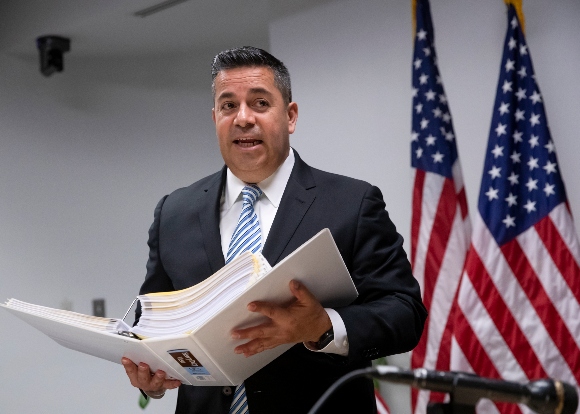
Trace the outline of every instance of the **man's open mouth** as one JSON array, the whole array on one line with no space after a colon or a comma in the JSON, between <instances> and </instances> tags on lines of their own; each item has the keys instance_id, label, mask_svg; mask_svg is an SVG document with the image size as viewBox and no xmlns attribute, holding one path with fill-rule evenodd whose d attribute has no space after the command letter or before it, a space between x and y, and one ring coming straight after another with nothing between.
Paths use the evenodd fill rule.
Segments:
<instances>
[{"instance_id":1,"label":"man's open mouth","mask_svg":"<svg viewBox=\"0 0 580 414\"><path fill-rule=\"evenodd\" d=\"M234 144L239 145L243 147L253 147L253 146L261 144L263 142L262 140L250 139L239 139L237 140L233 140Z\"/></svg>"}]
</instances>

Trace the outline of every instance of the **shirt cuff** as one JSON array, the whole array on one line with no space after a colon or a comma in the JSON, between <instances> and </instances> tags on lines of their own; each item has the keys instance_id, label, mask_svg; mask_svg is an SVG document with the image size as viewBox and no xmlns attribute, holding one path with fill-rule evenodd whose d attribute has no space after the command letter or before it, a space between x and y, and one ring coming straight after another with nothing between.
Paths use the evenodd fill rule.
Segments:
<instances>
[{"instance_id":1,"label":"shirt cuff","mask_svg":"<svg viewBox=\"0 0 580 414\"><path fill-rule=\"evenodd\" d=\"M342 319L338 313L334 309L324 308L328 315L331 321L334 333L334 340L330 342L327 346L319 350L311 346L305 342L304 344L306 348L312 351L317 352L332 353L344 356L348 356L349 346L346 328Z\"/></svg>"}]
</instances>

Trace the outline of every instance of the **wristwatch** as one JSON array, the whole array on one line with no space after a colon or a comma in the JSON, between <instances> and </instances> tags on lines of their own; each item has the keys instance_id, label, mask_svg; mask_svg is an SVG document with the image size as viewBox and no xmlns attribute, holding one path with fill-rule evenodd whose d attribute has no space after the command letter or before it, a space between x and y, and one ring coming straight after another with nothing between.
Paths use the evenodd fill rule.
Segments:
<instances>
[{"instance_id":1,"label":"wristwatch","mask_svg":"<svg viewBox=\"0 0 580 414\"><path fill-rule=\"evenodd\" d=\"M334 340L334 332L332 327L322 335L316 343L316 347L319 351L320 350L326 347L330 342Z\"/></svg>"}]
</instances>

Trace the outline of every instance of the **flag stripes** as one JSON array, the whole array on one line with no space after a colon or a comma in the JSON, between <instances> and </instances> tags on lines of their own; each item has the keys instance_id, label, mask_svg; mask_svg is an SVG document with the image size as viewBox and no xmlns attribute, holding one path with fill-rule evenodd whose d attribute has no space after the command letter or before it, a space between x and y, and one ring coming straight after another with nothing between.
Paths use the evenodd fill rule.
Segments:
<instances>
[{"instance_id":1,"label":"flag stripes","mask_svg":"<svg viewBox=\"0 0 580 414\"><path fill-rule=\"evenodd\" d=\"M469 243L470 225L465 194L450 110L437 65L433 26L431 20L428 0L416 0L413 11L416 21L412 70L413 76L413 94L411 146L411 164L415 172L413 193L411 231L411 261L413 272L421 288L423 301L429 313L422 336L411 357L411 368L449 369L451 338L449 319ZM444 395L412 389L412 407L415 414L425 413L428 400L441 401Z\"/></svg>"}]
</instances>

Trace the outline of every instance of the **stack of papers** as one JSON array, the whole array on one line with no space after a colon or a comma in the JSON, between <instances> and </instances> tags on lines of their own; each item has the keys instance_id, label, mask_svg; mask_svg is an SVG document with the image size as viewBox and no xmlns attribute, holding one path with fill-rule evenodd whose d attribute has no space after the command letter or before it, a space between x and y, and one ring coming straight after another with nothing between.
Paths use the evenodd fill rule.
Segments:
<instances>
[{"instance_id":1,"label":"stack of papers","mask_svg":"<svg viewBox=\"0 0 580 414\"><path fill-rule=\"evenodd\" d=\"M246 251L209 278L189 288L177 291L154 293L138 296L141 306L142 314L137 325L130 331L142 338L188 333L191 333L240 295L245 290L260 279L272 268L261 253L254 254Z\"/></svg>"},{"instance_id":2,"label":"stack of papers","mask_svg":"<svg viewBox=\"0 0 580 414\"><path fill-rule=\"evenodd\" d=\"M18 311L36 315L40 317L67 324L73 325L87 329L102 331L116 334L120 331L128 331L130 328L124 321L112 318L106 318L87 315L74 312L46 307L25 302L14 299L9 299L4 306Z\"/></svg>"}]
</instances>

